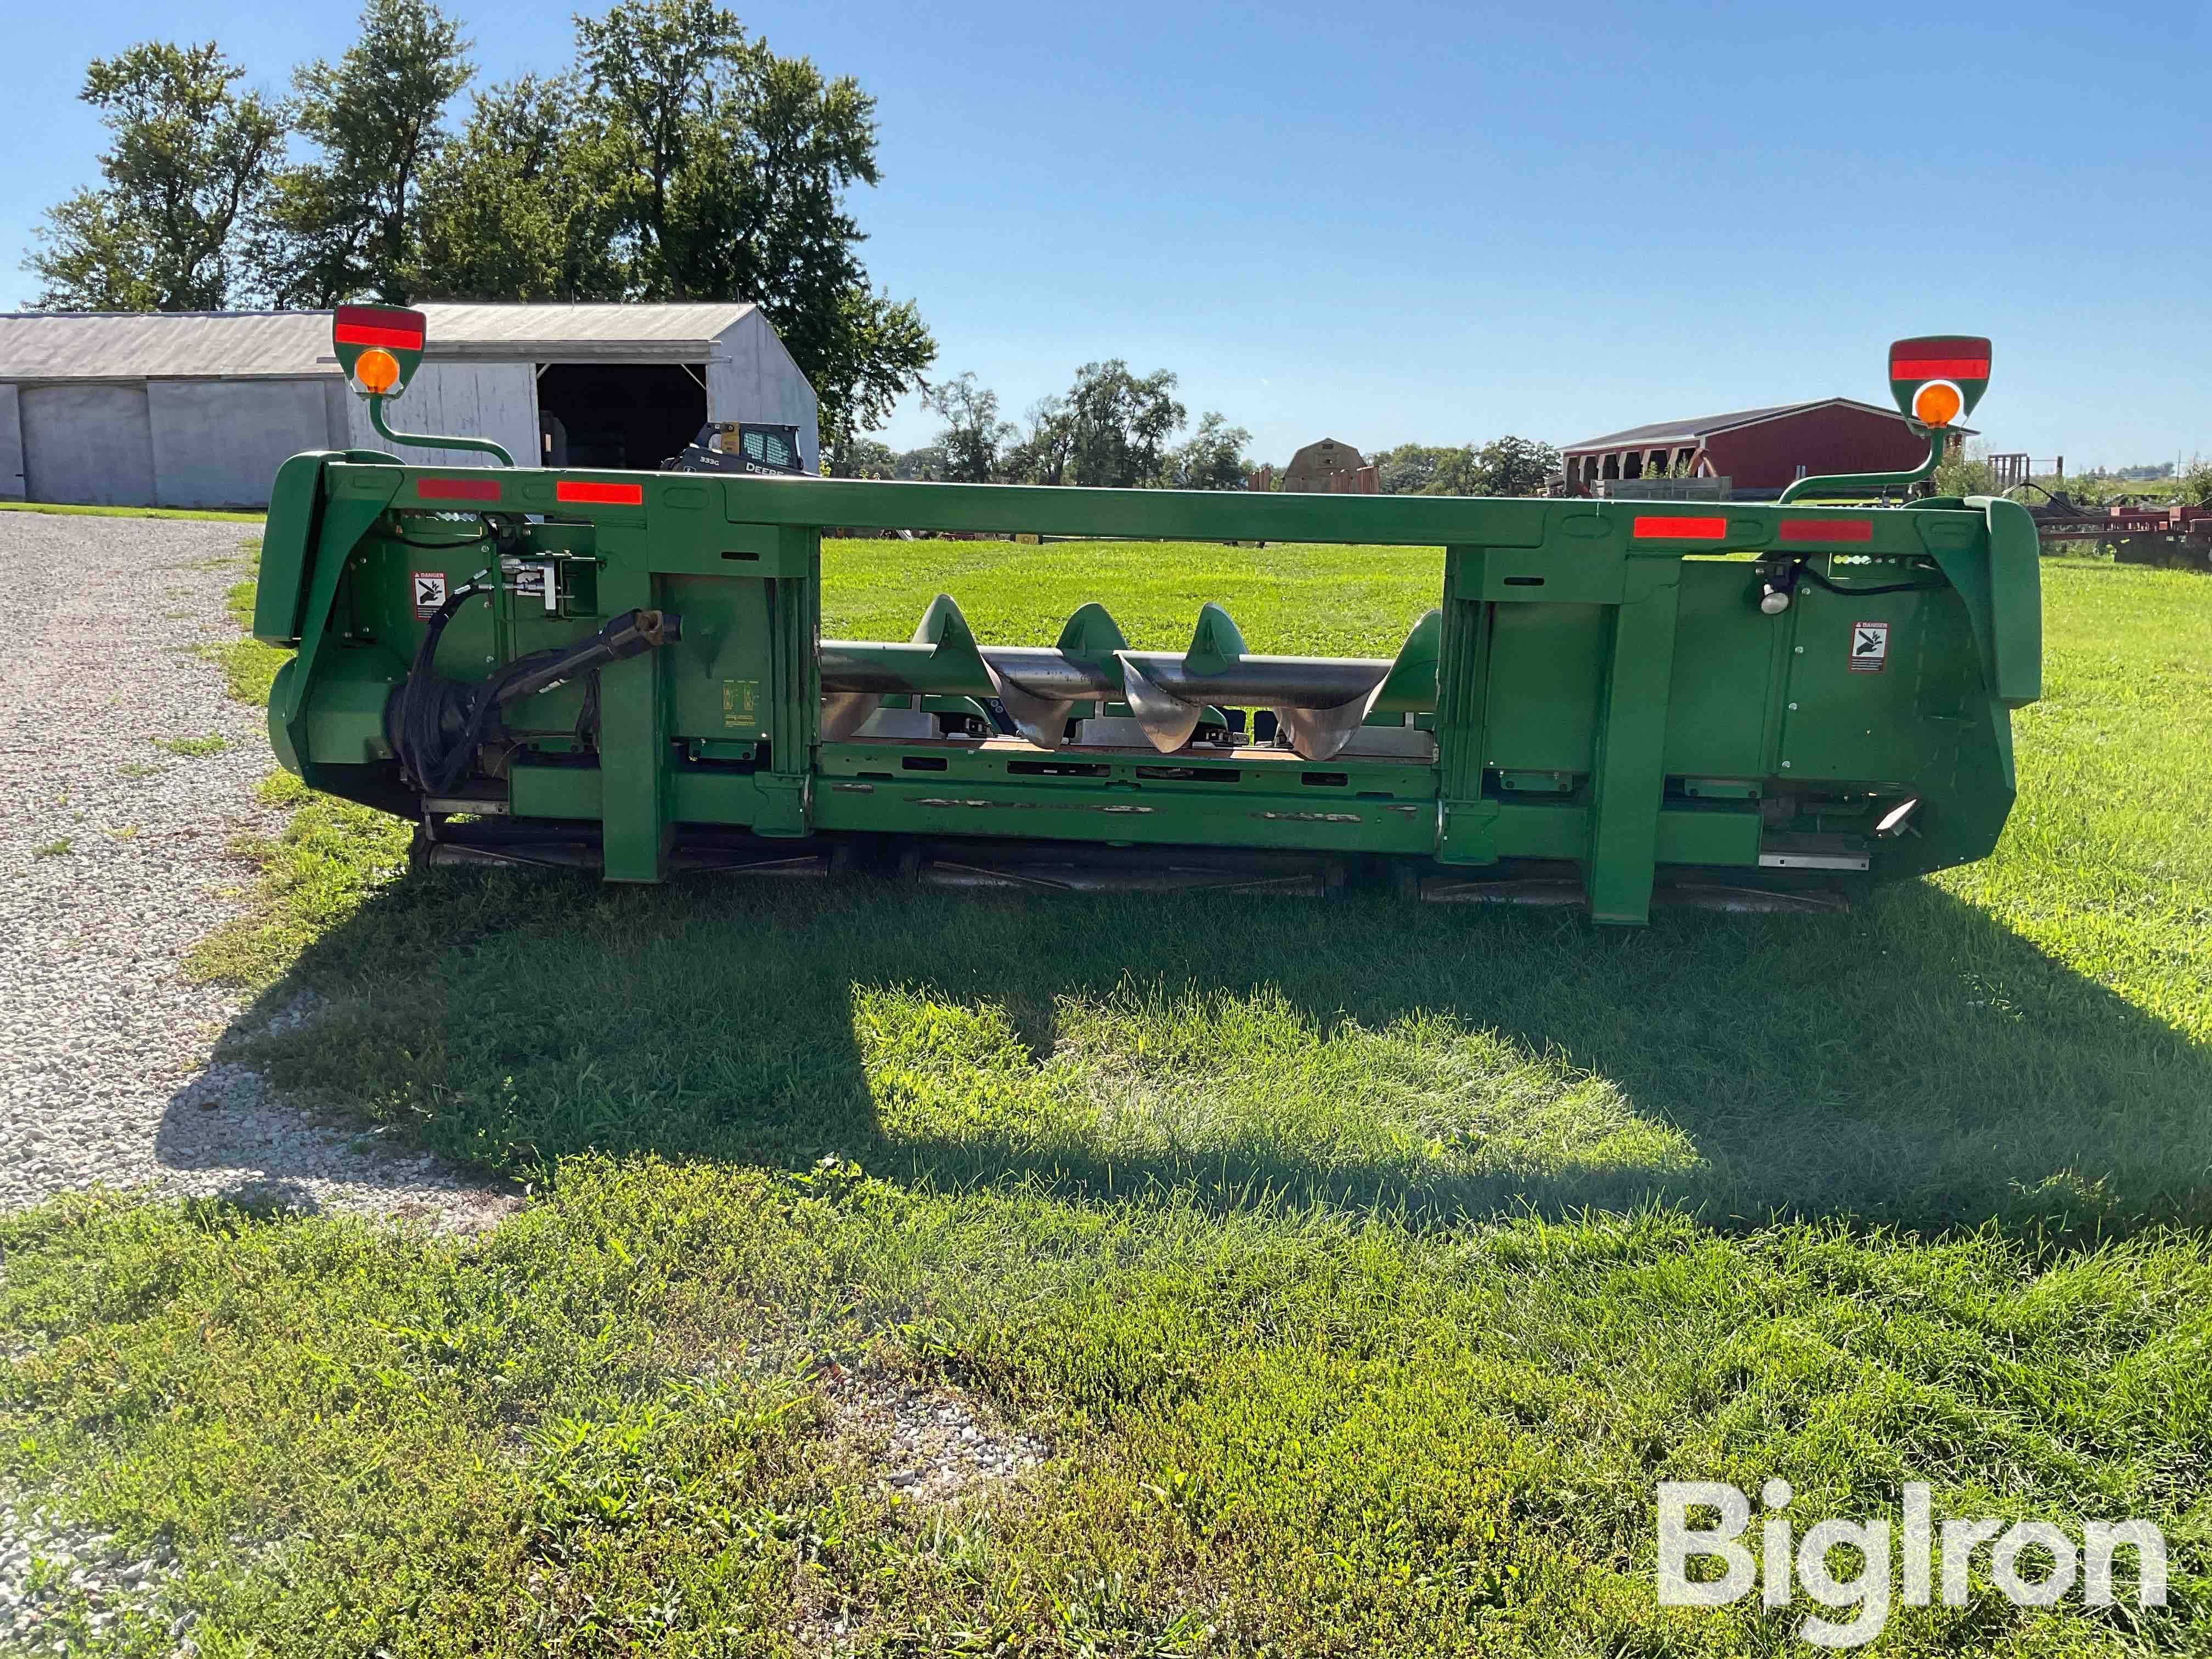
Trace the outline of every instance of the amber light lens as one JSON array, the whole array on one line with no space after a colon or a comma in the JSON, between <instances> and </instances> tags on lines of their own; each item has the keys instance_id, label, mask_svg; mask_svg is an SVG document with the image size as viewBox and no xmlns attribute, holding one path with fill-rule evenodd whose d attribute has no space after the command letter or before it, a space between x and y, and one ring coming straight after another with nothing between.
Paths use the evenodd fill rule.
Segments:
<instances>
[{"instance_id":1,"label":"amber light lens","mask_svg":"<svg viewBox=\"0 0 2212 1659\"><path fill-rule=\"evenodd\" d=\"M366 392L376 394L388 393L398 382L400 372L398 362L392 354L380 349L373 348L362 352L356 360L354 373L356 382Z\"/></svg>"},{"instance_id":2,"label":"amber light lens","mask_svg":"<svg viewBox=\"0 0 2212 1659\"><path fill-rule=\"evenodd\" d=\"M1958 418L1963 408L1963 397L1959 388L1948 380L1936 380L1925 383L1915 392L1912 402L1913 416L1923 424L1933 428L1947 427Z\"/></svg>"}]
</instances>

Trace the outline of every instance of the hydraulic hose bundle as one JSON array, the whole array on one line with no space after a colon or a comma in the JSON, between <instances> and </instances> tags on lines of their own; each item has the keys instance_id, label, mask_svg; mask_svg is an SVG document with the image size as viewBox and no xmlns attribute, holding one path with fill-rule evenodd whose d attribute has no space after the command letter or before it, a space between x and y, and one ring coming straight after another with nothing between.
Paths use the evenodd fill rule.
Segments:
<instances>
[{"instance_id":1,"label":"hydraulic hose bundle","mask_svg":"<svg viewBox=\"0 0 2212 1659\"><path fill-rule=\"evenodd\" d=\"M389 738L407 780L424 795L449 795L468 777L478 749L500 735L499 713L505 706L681 638L681 617L669 611L634 609L614 618L586 640L526 654L507 664L483 683L472 686L436 674L434 665L443 632L465 603L492 588L473 581L455 591L428 620L407 679L394 691L387 716ZM590 720L597 699L587 698L586 714Z\"/></svg>"}]
</instances>

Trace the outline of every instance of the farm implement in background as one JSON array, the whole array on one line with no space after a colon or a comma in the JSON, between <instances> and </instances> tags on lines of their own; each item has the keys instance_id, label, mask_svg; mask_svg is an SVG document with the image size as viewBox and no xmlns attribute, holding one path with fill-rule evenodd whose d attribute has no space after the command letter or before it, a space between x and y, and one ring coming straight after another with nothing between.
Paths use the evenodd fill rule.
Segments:
<instances>
[{"instance_id":1,"label":"farm implement in background","mask_svg":"<svg viewBox=\"0 0 2212 1659\"><path fill-rule=\"evenodd\" d=\"M1987 854L2014 800L2009 712L2039 696L2041 627L2035 525L2016 502L1932 498L1895 507L1182 492L876 483L803 477L411 467L379 453L298 455L281 470L268 521L254 631L298 653L276 678L269 726L278 758L312 786L414 820L423 860L585 866L617 882L657 882L679 871L897 868L957 884L1318 890L1370 879L1435 899L1580 897L1600 922L1641 924L1656 899L1796 908ZM1144 539L1441 545L1443 590L1393 659L1285 657L1254 650L1224 608L1206 605L1182 651L1133 647L1103 604L1082 605L1051 642L982 641L942 595L905 642L821 638L820 544L824 526ZM1901 342L1891 366L1899 404L1936 434L1972 407L1988 376L1986 341ZM404 352L371 343L346 369L377 404L404 389ZM1887 478L1807 480L1796 493L1833 500ZM379 323L419 354L422 331Z\"/></svg>"},{"instance_id":2,"label":"farm implement in background","mask_svg":"<svg viewBox=\"0 0 2212 1659\"><path fill-rule=\"evenodd\" d=\"M2029 483L2021 487L2044 498L2027 504L2042 546L2047 550L2091 543L2119 562L2212 572L2212 507L2174 503L2122 502L2095 508L2073 501L2068 495Z\"/></svg>"}]
</instances>

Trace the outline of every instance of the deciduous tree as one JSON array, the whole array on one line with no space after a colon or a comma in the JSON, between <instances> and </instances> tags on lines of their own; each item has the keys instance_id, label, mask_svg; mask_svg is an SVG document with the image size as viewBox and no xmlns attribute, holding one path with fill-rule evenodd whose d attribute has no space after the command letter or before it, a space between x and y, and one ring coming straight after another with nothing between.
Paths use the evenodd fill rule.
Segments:
<instances>
[{"instance_id":1,"label":"deciduous tree","mask_svg":"<svg viewBox=\"0 0 2212 1659\"><path fill-rule=\"evenodd\" d=\"M318 149L317 159L279 172L264 234L264 280L280 304L320 307L363 295L404 304L415 292L418 256L416 210L422 184L447 138L442 123L447 106L474 75L459 27L430 0L369 0L360 16L360 37L335 65L319 58L295 72L295 128Z\"/></svg>"},{"instance_id":2,"label":"deciduous tree","mask_svg":"<svg viewBox=\"0 0 2212 1659\"><path fill-rule=\"evenodd\" d=\"M1376 453L1370 459L1376 470L1379 492L1385 494L1422 494L1435 479L1445 457L1454 453L1450 450L1409 442Z\"/></svg>"},{"instance_id":3,"label":"deciduous tree","mask_svg":"<svg viewBox=\"0 0 2212 1659\"><path fill-rule=\"evenodd\" d=\"M862 234L843 204L849 186L876 182L874 100L849 77L826 78L808 58L778 57L713 0L618 0L602 18L579 20L580 54L599 131L592 154L627 297L652 300L742 299L758 301L817 392L824 439L832 443L878 426L934 358L935 344L911 301L897 301L872 288L856 252Z\"/></svg>"},{"instance_id":4,"label":"deciduous tree","mask_svg":"<svg viewBox=\"0 0 2212 1659\"><path fill-rule=\"evenodd\" d=\"M1165 488L1216 490L1243 489L1253 465L1244 453L1251 442L1251 433L1240 427L1230 427L1221 413L1210 411L1203 415L1190 438L1168 453L1158 481Z\"/></svg>"},{"instance_id":5,"label":"deciduous tree","mask_svg":"<svg viewBox=\"0 0 2212 1659\"><path fill-rule=\"evenodd\" d=\"M938 447L942 452L942 477L951 482L988 483L999 474L1003 447L1016 435L1016 427L1000 418L997 394L979 386L969 371L929 388L923 396L924 404L946 422L939 434Z\"/></svg>"},{"instance_id":6,"label":"deciduous tree","mask_svg":"<svg viewBox=\"0 0 2212 1659\"><path fill-rule=\"evenodd\" d=\"M1084 364L1067 395L1042 401L1031 413L1030 432L1008 459L1008 473L1022 481L1121 488L1141 487L1158 482L1168 439L1183 424L1187 411L1173 396L1177 376L1164 369L1139 378L1121 359Z\"/></svg>"},{"instance_id":7,"label":"deciduous tree","mask_svg":"<svg viewBox=\"0 0 2212 1659\"><path fill-rule=\"evenodd\" d=\"M232 88L245 74L211 43L185 47L156 41L89 64L81 98L100 111L112 141L99 160L103 185L76 192L49 212L40 246L26 263L45 281L40 305L60 310L219 310L233 302L240 276L240 228L264 190L284 132L280 112L255 94L238 94Z\"/></svg>"},{"instance_id":8,"label":"deciduous tree","mask_svg":"<svg viewBox=\"0 0 2212 1659\"><path fill-rule=\"evenodd\" d=\"M524 76L480 94L463 133L444 148L424 178L421 198L417 288L424 297L570 301L617 297L623 290L622 274L608 247L604 214L594 193L592 128L580 116L581 87L572 76Z\"/></svg>"}]
</instances>

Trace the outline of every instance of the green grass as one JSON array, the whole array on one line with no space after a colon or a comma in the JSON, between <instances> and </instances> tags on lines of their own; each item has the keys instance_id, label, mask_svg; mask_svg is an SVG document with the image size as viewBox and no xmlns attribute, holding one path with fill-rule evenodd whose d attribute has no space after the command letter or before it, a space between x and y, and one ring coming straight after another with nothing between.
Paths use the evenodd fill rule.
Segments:
<instances>
[{"instance_id":1,"label":"green grass","mask_svg":"<svg viewBox=\"0 0 2212 1659\"><path fill-rule=\"evenodd\" d=\"M1275 544L1263 548L1221 544L1066 542L1028 545L1003 542L869 540L825 543L823 628L827 637L907 640L935 592L950 592L982 641L1050 644L1070 613L1089 600L1104 604L1133 647L1164 649L1188 645L1202 604L1223 603L1255 653L1394 656L1413 623L1439 602L1443 558L1440 549Z\"/></svg>"},{"instance_id":2,"label":"green grass","mask_svg":"<svg viewBox=\"0 0 2212 1659\"><path fill-rule=\"evenodd\" d=\"M1656 1481L1790 1478L1796 1518L1893 1513L1902 1481L1932 1481L1940 1514L2154 1517L2174 1543L2173 1607L2021 1613L1981 1586L1968 1608L1896 1611L1884 1651L2038 1654L2210 1648L2212 1075L2212 582L2186 574L2051 561L2045 699L2017 722L2023 798L1996 857L1836 918L1667 917L1644 933L1351 896L1328 904L967 897L887 884L701 885L644 892L470 872L398 873L404 828L276 782L293 813L263 860L261 908L201 947L199 969L322 1014L239 1048L279 1084L384 1121L418 1143L532 1182L536 1200L486 1241L453 1243L253 1206L69 1201L3 1225L0 1480L178 1552L185 1569L156 1632L108 1634L112 1651L166 1651L167 1619L191 1607L200 1652L784 1652L795 1622L823 1650L891 1653L1778 1653L1808 1610L1660 1611L1650 1595ZM829 549L828 630L901 638L941 586L988 640L1045 641L1082 599L1104 599L1134 642L1179 643L1203 598L1223 599L1256 650L1388 653L1435 592L1433 552L865 542ZM1037 1477L946 1505L905 1499L874 1478L866 1438L833 1410L837 1379L880 1371L962 1390L1053 1443Z\"/></svg>"},{"instance_id":3,"label":"green grass","mask_svg":"<svg viewBox=\"0 0 2212 1659\"><path fill-rule=\"evenodd\" d=\"M203 757L223 751L228 746L228 741L220 732L210 732L204 735L155 738L149 740L162 751L182 757Z\"/></svg>"},{"instance_id":4,"label":"green grass","mask_svg":"<svg viewBox=\"0 0 2212 1659\"><path fill-rule=\"evenodd\" d=\"M81 505L17 501L0 501L0 512L75 516L97 516L231 522L259 524L266 518L264 513L112 506Z\"/></svg>"},{"instance_id":5,"label":"green grass","mask_svg":"<svg viewBox=\"0 0 2212 1659\"><path fill-rule=\"evenodd\" d=\"M209 648L208 653L222 671L229 695L242 702L265 706L276 672L293 653L263 644L251 635L256 582L250 577L233 585L226 592L226 609L240 629L240 637ZM249 562L258 562L261 540L255 537L243 544Z\"/></svg>"}]
</instances>

